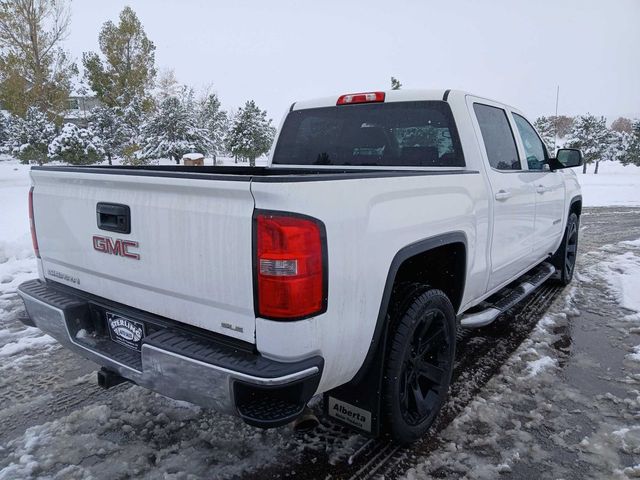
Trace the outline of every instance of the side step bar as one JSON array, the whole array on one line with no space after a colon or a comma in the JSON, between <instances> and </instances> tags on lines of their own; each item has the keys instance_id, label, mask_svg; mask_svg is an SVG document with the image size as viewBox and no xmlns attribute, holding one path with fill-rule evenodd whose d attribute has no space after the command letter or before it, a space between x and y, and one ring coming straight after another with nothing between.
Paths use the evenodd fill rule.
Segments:
<instances>
[{"instance_id":1,"label":"side step bar","mask_svg":"<svg viewBox=\"0 0 640 480\"><path fill-rule=\"evenodd\" d=\"M482 310L464 314L461 319L461 326L465 328L477 328L485 326L491 323L500 315L521 301L539 287L556 272L555 267L548 262L544 262L520 278L517 284L511 284L490 297L479 305Z\"/></svg>"}]
</instances>

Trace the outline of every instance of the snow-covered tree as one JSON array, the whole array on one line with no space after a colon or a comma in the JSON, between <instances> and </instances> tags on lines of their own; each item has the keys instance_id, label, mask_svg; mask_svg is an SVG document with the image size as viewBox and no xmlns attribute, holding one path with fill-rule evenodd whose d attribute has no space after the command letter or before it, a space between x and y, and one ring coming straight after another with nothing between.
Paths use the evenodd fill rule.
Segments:
<instances>
[{"instance_id":1,"label":"snow-covered tree","mask_svg":"<svg viewBox=\"0 0 640 480\"><path fill-rule=\"evenodd\" d=\"M181 87L177 80L174 69L168 69L161 71L156 82L155 93L156 100L160 103L166 99L166 98L179 96Z\"/></svg>"},{"instance_id":2,"label":"snow-covered tree","mask_svg":"<svg viewBox=\"0 0 640 480\"><path fill-rule=\"evenodd\" d=\"M586 173L588 164L595 163L597 172L599 162L604 159L605 152L610 144L610 131L606 125L606 119L603 117L598 118L592 115L588 114L576 118L567 139L565 146L569 148L579 148L582 152L584 161L583 168L583 173Z\"/></svg>"},{"instance_id":3,"label":"snow-covered tree","mask_svg":"<svg viewBox=\"0 0 640 480\"><path fill-rule=\"evenodd\" d=\"M138 157L152 159L165 158L172 158L177 164L185 153L194 152L204 153L207 148L207 136L203 128L199 126L196 109L193 107L192 94L183 91L182 98L170 97L164 100L160 105L157 111L143 127L141 149Z\"/></svg>"},{"instance_id":4,"label":"snow-covered tree","mask_svg":"<svg viewBox=\"0 0 640 480\"><path fill-rule=\"evenodd\" d=\"M546 145L549 152L552 157L555 153L555 148L556 128L553 117L542 116L536 119L534 123L535 128L537 129Z\"/></svg>"},{"instance_id":5,"label":"snow-covered tree","mask_svg":"<svg viewBox=\"0 0 640 480\"><path fill-rule=\"evenodd\" d=\"M633 165L640 166L640 120L636 119L632 125L632 130L630 134L629 143L625 152L624 158L620 161L626 165L632 164Z\"/></svg>"},{"instance_id":6,"label":"snow-covered tree","mask_svg":"<svg viewBox=\"0 0 640 480\"><path fill-rule=\"evenodd\" d=\"M36 107L29 107L27 111L24 119L16 118L12 126L11 140L12 146L11 151L15 155L24 163L36 162L40 165L48 161L48 146L51 141L56 135L56 129L54 124L48 119L46 114Z\"/></svg>"},{"instance_id":7,"label":"snow-covered tree","mask_svg":"<svg viewBox=\"0 0 640 480\"><path fill-rule=\"evenodd\" d=\"M605 161L623 161L627 155L631 139L631 134L627 132L610 129L607 141L608 140L605 150L604 149L602 160ZM596 162L596 168L594 173L598 173L599 162Z\"/></svg>"},{"instance_id":8,"label":"snow-covered tree","mask_svg":"<svg viewBox=\"0 0 640 480\"><path fill-rule=\"evenodd\" d=\"M12 128L14 120L14 116L8 112L4 111L0 111L0 153L9 153L11 148Z\"/></svg>"},{"instance_id":9,"label":"snow-covered tree","mask_svg":"<svg viewBox=\"0 0 640 480\"><path fill-rule=\"evenodd\" d=\"M267 111L260 110L253 100L246 102L245 106L239 109L234 116L230 129L226 139L227 148L236 158L236 163L238 158L248 158L251 166L255 166L255 159L261 155L265 154L269 151L275 135L275 129L271 124L272 120L267 118Z\"/></svg>"},{"instance_id":10,"label":"snow-covered tree","mask_svg":"<svg viewBox=\"0 0 640 480\"><path fill-rule=\"evenodd\" d=\"M60 132L51 142L48 147L48 153L50 159L59 160L75 165L83 165L95 163L101 160L104 154L100 138L94 132L89 129L80 128L72 123L64 124Z\"/></svg>"},{"instance_id":11,"label":"snow-covered tree","mask_svg":"<svg viewBox=\"0 0 640 480\"><path fill-rule=\"evenodd\" d=\"M118 115L118 109L105 106L97 106L90 112L89 121L89 129L100 139L104 155L107 159L110 166L113 158L122 155L122 149L126 142L126 127L123 122L122 115Z\"/></svg>"},{"instance_id":12,"label":"snow-covered tree","mask_svg":"<svg viewBox=\"0 0 640 480\"><path fill-rule=\"evenodd\" d=\"M199 113L199 120L200 126L205 130L207 141L207 147L204 153L212 157L215 165L217 155L221 154L224 150L224 140L229 128L227 112L221 109L221 104L216 94L213 93L206 96L201 102Z\"/></svg>"}]
</instances>

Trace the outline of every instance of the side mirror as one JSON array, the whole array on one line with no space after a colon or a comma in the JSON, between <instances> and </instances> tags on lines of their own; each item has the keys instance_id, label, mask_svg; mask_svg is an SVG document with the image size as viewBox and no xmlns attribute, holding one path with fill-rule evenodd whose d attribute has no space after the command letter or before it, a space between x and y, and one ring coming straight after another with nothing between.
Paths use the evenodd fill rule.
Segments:
<instances>
[{"instance_id":1,"label":"side mirror","mask_svg":"<svg viewBox=\"0 0 640 480\"><path fill-rule=\"evenodd\" d=\"M583 162L582 152L578 149L568 148L558 149L557 154L555 159L551 159L550 166L553 170L571 168L581 166Z\"/></svg>"}]
</instances>

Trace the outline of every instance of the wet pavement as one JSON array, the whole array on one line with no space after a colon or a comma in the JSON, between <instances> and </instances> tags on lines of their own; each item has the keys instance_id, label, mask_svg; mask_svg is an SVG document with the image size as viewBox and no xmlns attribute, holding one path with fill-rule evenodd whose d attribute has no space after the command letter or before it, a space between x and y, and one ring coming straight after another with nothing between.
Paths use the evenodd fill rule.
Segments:
<instances>
[{"instance_id":1,"label":"wet pavement","mask_svg":"<svg viewBox=\"0 0 640 480\"><path fill-rule=\"evenodd\" d=\"M640 344L640 314L622 308L611 279L623 273L625 262L640 260L640 244L623 242L640 239L640 209L604 208L583 211L578 266L573 284L563 289L548 284L487 328L461 332L450 399L428 436L410 447L401 447L384 440L370 440L326 420L314 433L295 434L286 428L268 431L256 430L232 419L125 384L104 392L95 385L95 366L48 342L39 342L37 332L22 327L17 318L23 310L18 299L8 295L0 309L0 480L16 478L372 478L630 478L640 475L640 362L632 358L633 347ZM32 347L14 354L4 348L19 337L35 338Z\"/></svg>"}]
</instances>

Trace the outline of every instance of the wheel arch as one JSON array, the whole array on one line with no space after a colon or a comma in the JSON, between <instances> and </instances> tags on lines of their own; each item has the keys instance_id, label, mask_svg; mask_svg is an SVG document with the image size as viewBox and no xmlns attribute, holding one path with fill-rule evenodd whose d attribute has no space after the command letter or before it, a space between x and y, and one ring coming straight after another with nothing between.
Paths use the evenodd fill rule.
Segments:
<instances>
[{"instance_id":1,"label":"wheel arch","mask_svg":"<svg viewBox=\"0 0 640 480\"><path fill-rule=\"evenodd\" d=\"M441 278L445 279L449 277L455 279L455 283L445 288L437 284L431 286L443 290L449 298L456 313L460 307L463 295L466 278L468 245L465 233L461 231L454 231L420 240L404 247L396 253L390 265L385 283L373 336L363 363L351 382L358 382L366 372L376 356L384 353L383 348L385 342L381 340L386 337L388 324L387 313L392 299L394 288L398 282L403 280L402 275L406 272L413 273L416 269L411 264L437 253L443 253L442 250L453 249L460 254L456 256L454 262L446 262L447 258L441 258L441 262L452 267L448 274ZM427 277L434 278L434 272L429 272L424 269L420 271Z\"/></svg>"},{"instance_id":2,"label":"wheel arch","mask_svg":"<svg viewBox=\"0 0 640 480\"><path fill-rule=\"evenodd\" d=\"M581 216L582 208L582 197L581 195L577 195L572 198L570 202L569 213L569 215L574 212L579 217Z\"/></svg>"}]
</instances>

